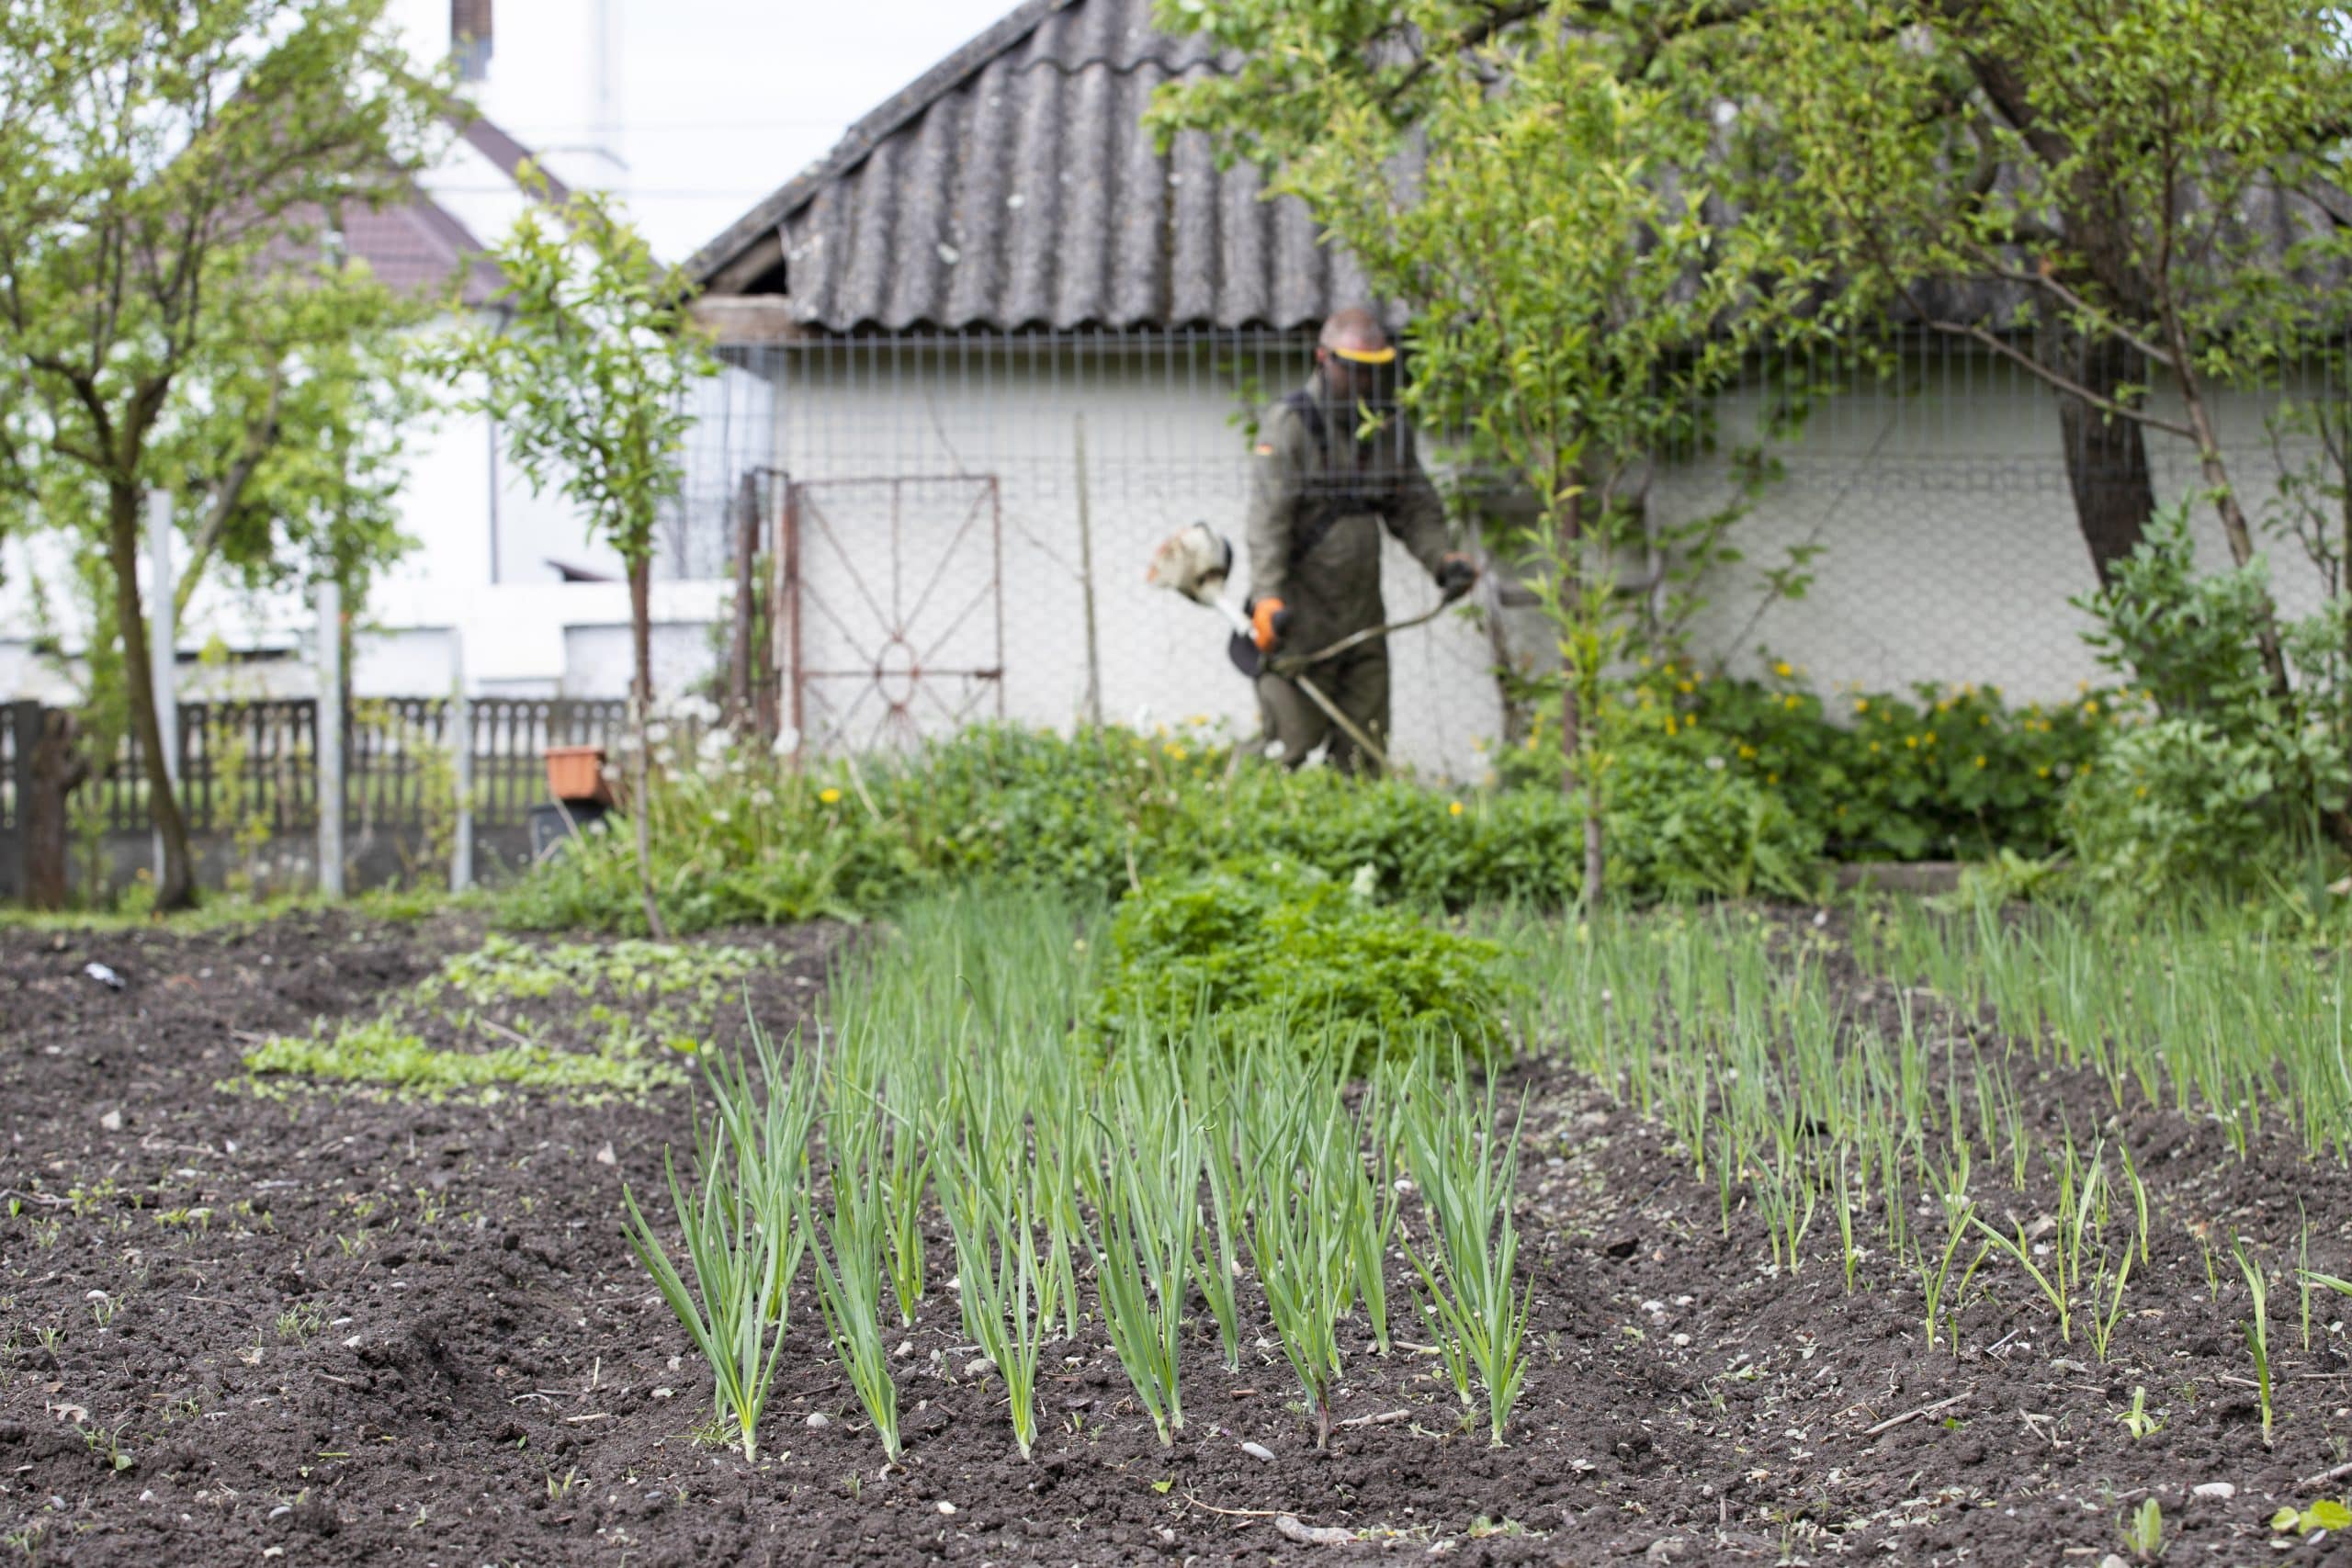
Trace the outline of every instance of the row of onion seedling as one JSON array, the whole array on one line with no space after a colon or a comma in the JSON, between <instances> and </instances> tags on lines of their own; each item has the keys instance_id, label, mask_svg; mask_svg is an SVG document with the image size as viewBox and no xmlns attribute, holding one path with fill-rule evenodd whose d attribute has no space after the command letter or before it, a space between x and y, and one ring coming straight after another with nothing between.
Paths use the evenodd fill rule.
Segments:
<instances>
[{"instance_id":1,"label":"row of onion seedling","mask_svg":"<svg viewBox=\"0 0 2352 1568\"><path fill-rule=\"evenodd\" d=\"M2214 1122L2241 1154L2265 1122L2297 1132L2308 1156L2343 1157L2352 1113L2343 954L2316 954L2227 918L2165 915L2122 928L2060 911L1943 910L1907 902L1854 918L1842 942L1822 928L1738 909L1676 910L1569 929L1513 918L1497 923L1520 968L1523 1036L1563 1043L1568 1059L1664 1128L1717 1198L1724 1235L1744 1208L1764 1220L1770 1265L1793 1272L1829 1250L1850 1292L1861 1281L1917 1288L1927 1345L1958 1350L1962 1315L1998 1275L2045 1307L2061 1338L2109 1359L2134 1277L2151 1263L2151 1198L2127 1141L2041 1111L2037 1074L2079 1070L2102 1084L2115 1111L2142 1103ZM2269 1428L2268 1276L2234 1235L2227 1241L2246 1287L2245 1333ZM2307 1345L2312 1292L2352 1289L2311 1266L2308 1231L2296 1266ZM2207 1276L2218 1301L2229 1276L2208 1253Z\"/></svg>"},{"instance_id":2,"label":"row of onion seedling","mask_svg":"<svg viewBox=\"0 0 2352 1568\"><path fill-rule=\"evenodd\" d=\"M1194 1339L1236 1371L1266 1325L1296 1382L1319 1445L1328 1441L1348 1354L1426 1356L1442 1371L1470 1421L1480 1402L1491 1440L1500 1444L1524 1382L1531 1296L1512 1213L1520 1119L1451 1042L1419 1041L1409 1050L1305 1049L1290 1030L1231 1047L1202 1029L1101 1042L1080 1027L1089 955L1069 912L1047 900L944 901L910 911L891 942L844 970L820 1030L781 1044L755 1028L749 1059L708 1059L692 1171L664 1166L681 1248L626 1194L630 1244L713 1371L717 1422L751 1461L796 1294L811 1279L831 1348L891 1461L901 1447L886 1320L910 1325L938 1271L925 1254L935 1212L952 1247L952 1290L963 1333L996 1371L1015 1444L1025 1457L1037 1444L1036 1383L1046 1348L1099 1324L1163 1446L1184 1427L1182 1361ZM1406 1303L1391 1301L1390 1260L1398 1257Z\"/></svg>"}]
</instances>

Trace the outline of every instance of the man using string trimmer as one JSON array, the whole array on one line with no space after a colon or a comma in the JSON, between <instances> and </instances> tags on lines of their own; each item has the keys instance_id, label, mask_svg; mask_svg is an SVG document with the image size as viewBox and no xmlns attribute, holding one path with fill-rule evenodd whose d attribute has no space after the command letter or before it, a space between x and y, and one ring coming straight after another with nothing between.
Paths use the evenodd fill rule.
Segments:
<instances>
[{"instance_id":1,"label":"man using string trimmer","mask_svg":"<svg viewBox=\"0 0 2352 1568\"><path fill-rule=\"evenodd\" d=\"M1264 663L1255 680L1267 734L1292 767L1327 741L1330 763L1344 771L1375 771L1385 763L1390 713L1390 673L1380 576L1382 524L1428 569L1448 603L1468 592L1477 574L1468 556L1450 551L1440 496L1419 466L1395 398L1396 353L1374 315L1360 306L1333 313L1323 324L1309 383L1275 404L1263 418L1252 457L1247 534L1252 596L1247 608L1252 640Z\"/></svg>"}]
</instances>

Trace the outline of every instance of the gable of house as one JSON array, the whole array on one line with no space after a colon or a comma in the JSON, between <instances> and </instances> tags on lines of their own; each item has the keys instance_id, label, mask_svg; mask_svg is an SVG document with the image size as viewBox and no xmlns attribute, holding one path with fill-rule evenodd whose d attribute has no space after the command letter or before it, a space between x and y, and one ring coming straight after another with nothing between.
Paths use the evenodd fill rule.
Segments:
<instances>
[{"instance_id":1,"label":"gable of house","mask_svg":"<svg viewBox=\"0 0 2352 1568\"><path fill-rule=\"evenodd\" d=\"M1314 220L1296 199L1265 200L1262 178L1247 164L1219 170L1204 135L1185 132L1163 153L1141 120L1158 87L1218 69L1201 40L1173 39L1151 27L1151 0L1028 0L858 122L831 152L774 193L687 262L687 271L710 297L783 296L793 321L819 331L1302 327L1366 292L1360 271L1318 243Z\"/></svg>"}]
</instances>

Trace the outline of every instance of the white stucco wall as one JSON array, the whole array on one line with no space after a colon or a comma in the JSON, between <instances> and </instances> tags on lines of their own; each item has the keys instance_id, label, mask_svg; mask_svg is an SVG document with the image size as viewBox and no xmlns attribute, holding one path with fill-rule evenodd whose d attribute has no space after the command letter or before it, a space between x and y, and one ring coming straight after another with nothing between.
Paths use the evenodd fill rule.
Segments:
<instances>
[{"instance_id":1,"label":"white stucco wall","mask_svg":"<svg viewBox=\"0 0 2352 1568\"><path fill-rule=\"evenodd\" d=\"M1208 713L1247 732L1256 722L1249 686L1226 665L1218 621L1141 580L1152 546L1184 524L1205 519L1239 543L1247 473L1231 350L1097 355L1084 347L940 354L872 343L765 355L757 365L777 382L775 457L829 516L832 537L804 518L803 571L815 602L803 619L803 663L813 669L872 664L898 560L903 603L927 583L961 517L954 483L900 489L908 506L894 549L885 490L842 488L835 481L920 476L994 476L1001 503L1005 714L1022 721L1063 725L1080 715L1086 682L1077 432L1082 417L1105 716L1157 721ZM1984 355L1940 350L1906 368L1900 388L1864 386L1821 401L1798 439L1773 447L1785 476L1766 487L1733 536L1745 560L1716 574L1691 633L1697 651L1746 670L1787 658L1821 687L1995 682L2018 700L2062 697L2102 673L2079 637L2086 619L2069 602L2095 585L2067 485L2056 408L2045 389ZM1476 777L1486 770L1477 743L1500 727L1487 638L1463 618L1449 617L1393 641L1397 754L1424 772ZM1716 455L1663 468L1650 493L1655 516L1688 520L1724 504L1731 450L1754 437L1763 394L1747 390L1724 399ZM2278 465L2256 398L2223 397L2217 409L2235 481L2257 520L2272 512ZM2160 504L2196 492L2194 453L2177 438L2151 432L2147 443ZM2287 614L2316 603L2316 578L2290 539L2261 536ZM1820 547L1803 599L1769 600L1761 576L1799 542ZM1407 614L1430 603L1427 579L1392 542L1386 566L1392 613ZM1521 609L1508 618L1514 650L1548 663L1541 617ZM1280 392L1296 369L1277 349L1248 365L1263 397ZM2211 566L2229 558L2210 502L2190 513ZM987 558L967 537L946 565L958 581L985 580ZM976 635L967 624L955 646L970 656Z\"/></svg>"},{"instance_id":2,"label":"white stucco wall","mask_svg":"<svg viewBox=\"0 0 2352 1568\"><path fill-rule=\"evenodd\" d=\"M1786 477L1765 491L1736 532L1745 560L1707 585L1713 602L1695 625L1699 647L1752 672L1769 659L1787 659L1820 683L1887 688L1925 682L1991 683L2019 701L2061 698L2106 675L2080 637L2089 618L2071 602L2097 587L2068 485L2054 399L2014 368L1973 354L1936 357L1906 397L1870 389L1828 400L1795 444L1779 448ZM2267 399L2224 393L2214 407L2233 484L2256 530L2284 615L2308 614L2321 597L2318 578L2294 541L2260 525L2277 513L2278 457L2264 426ZM2194 497L2188 515L2205 564L2219 570L2231 560L2214 506L2205 499L2193 448L2177 437L2151 430L2145 439L2158 506ZM1725 457L1666 469L1652 493L1653 504L1668 516L1696 516L1729 499ZM1767 600L1760 577L1799 542L1819 546L1810 589L1801 600ZM1753 437L1762 398L1752 390L1724 400L1723 452ZM2177 417L2177 400L2158 393L2157 406Z\"/></svg>"}]
</instances>

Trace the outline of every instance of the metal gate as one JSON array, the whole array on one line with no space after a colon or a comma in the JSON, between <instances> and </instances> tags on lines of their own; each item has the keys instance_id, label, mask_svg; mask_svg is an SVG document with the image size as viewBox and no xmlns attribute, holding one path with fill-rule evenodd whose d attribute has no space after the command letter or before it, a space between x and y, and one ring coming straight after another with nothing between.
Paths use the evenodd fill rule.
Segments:
<instances>
[{"instance_id":1,"label":"metal gate","mask_svg":"<svg viewBox=\"0 0 2352 1568\"><path fill-rule=\"evenodd\" d=\"M984 716L1003 716L1002 550L999 487L993 475L796 481L786 487L778 565L778 661L788 680L788 722L795 750L812 752L905 749Z\"/></svg>"}]
</instances>

